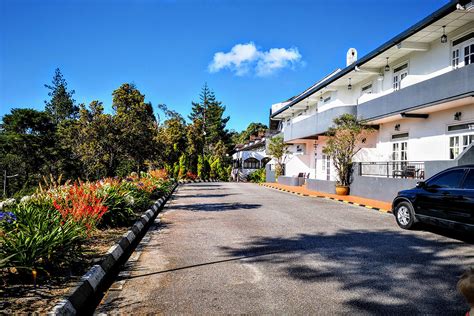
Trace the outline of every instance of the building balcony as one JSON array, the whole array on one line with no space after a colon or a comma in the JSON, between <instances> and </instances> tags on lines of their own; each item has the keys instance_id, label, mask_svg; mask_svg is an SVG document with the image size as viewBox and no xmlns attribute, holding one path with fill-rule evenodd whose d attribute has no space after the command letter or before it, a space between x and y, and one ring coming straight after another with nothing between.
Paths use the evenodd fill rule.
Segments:
<instances>
[{"instance_id":1,"label":"building balcony","mask_svg":"<svg viewBox=\"0 0 474 316\"><path fill-rule=\"evenodd\" d=\"M429 106L462 98L474 95L474 65L469 65L461 68L456 69L435 77L406 87L363 103L358 105L357 113L359 118L364 120L371 121L397 116L402 113L421 109Z\"/></svg>"},{"instance_id":2,"label":"building balcony","mask_svg":"<svg viewBox=\"0 0 474 316\"><path fill-rule=\"evenodd\" d=\"M354 104L350 106L340 106L329 109L323 112L317 113L299 121L289 124L284 127L284 142L290 142L299 139L310 139L327 132L328 128L333 125L333 120L343 114L349 114L356 115L357 108Z\"/></svg>"}]
</instances>

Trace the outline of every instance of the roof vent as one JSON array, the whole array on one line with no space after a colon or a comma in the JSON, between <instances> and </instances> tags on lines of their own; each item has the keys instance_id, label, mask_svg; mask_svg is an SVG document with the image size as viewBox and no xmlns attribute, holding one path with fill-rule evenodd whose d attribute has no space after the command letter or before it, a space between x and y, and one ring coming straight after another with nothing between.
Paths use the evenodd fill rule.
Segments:
<instances>
[{"instance_id":1,"label":"roof vent","mask_svg":"<svg viewBox=\"0 0 474 316\"><path fill-rule=\"evenodd\" d=\"M347 51L346 58L346 66L348 66L354 63L357 59L357 50L355 48L351 48Z\"/></svg>"}]
</instances>

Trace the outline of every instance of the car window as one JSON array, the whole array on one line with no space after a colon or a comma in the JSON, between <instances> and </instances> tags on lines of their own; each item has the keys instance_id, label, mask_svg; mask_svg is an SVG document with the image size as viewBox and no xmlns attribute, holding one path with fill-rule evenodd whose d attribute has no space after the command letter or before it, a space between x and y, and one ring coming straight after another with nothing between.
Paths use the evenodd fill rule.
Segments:
<instances>
[{"instance_id":1,"label":"car window","mask_svg":"<svg viewBox=\"0 0 474 316\"><path fill-rule=\"evenodd\" d=\"M474 169L471 169L468 174L464 181L463 186L463 188L468 189L474 189Z\"/></svg>"},{"instance_id":2,"label":"car window","mask_svg":"<svg viewBox=\"0 0 474 316\"><path fill-rule=\"evenodd\" d=\"M430 187L437 188L458 188L462 179L464 175L464 169L458 169L450 171L444 173L439 176L428 182L428 186Z\"/></svg>"}]
</instances>

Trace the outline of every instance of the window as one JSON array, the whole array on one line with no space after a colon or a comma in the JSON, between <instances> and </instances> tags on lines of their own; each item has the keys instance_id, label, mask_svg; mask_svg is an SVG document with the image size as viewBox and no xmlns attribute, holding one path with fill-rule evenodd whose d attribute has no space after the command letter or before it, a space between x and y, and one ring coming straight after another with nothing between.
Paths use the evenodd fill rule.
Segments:
<instances>
[{"instance_id":1,"label":"window","mask_svg":"<svg viewBox=\"0 0 474 316\"><path fill-rule=\"evenodd\" d=\"M330 156L324 155L322 155L323 161L322 166L322 170L325 171L326 175L326 180L330 181L331 165L331 161Z\"/></svg>"},{"instance_id":2,"label":"window","mask_svg":"<svg viewBox=\"0 0 474 316\"><path fill-rule=\"evenodd\" d=\"M397 142L392 144L392 160L395 161L407 161L407 142Z\"/></svg>"},{"instance_id":3,"label":"window","mask_svg":"<svg viewBox=\"0 0 474 316\"><path fill-rule=\"evenodd\" d=\"M393 89L395 90L399 90L401 87L401 82L408 74L408 64L403 64L403 65L398 67L394 69L393 82Z\"/></svg>"},{"instance_id":4,"label":"window","mask_svg":"<svg viewBox=\"0 0 474 316\"><path fill-rule=\"evenodd\" d=\"M452 66L454 69L474 63L474 32L472 32L454 41L453 40L452 56L451 54L452 60Z\"/></svg>"},{"instance_id":5,"label":"window","mask_svg":"<svg viewBox=\"0 0 474 316\"><path fill-rule=\"evenodd\" d=\"M464 189L474 189L474 169L470 169L470 170L464 181L463 186Z\"/></svg>"},{"instance_id":6,"label":"window","mask_svg":"<svg viewBox=\"0 0 474 316\"><path fill-rule=\"evenodd\" d=\"M392 136L392 140L397 140L401 139L408 138L409 134L410 133L400 133L398 134L393 134Z\"/></svg>"},{"instance_id":7,"label":"window","mask_svg":"<svg viewBox=\"0 0 474 316\"><path fill-rule=\"evenodd\" d=\"M474 63L474 43L464 47L464 65L468 65L472 63Z\"/></svg>"},{"instance_id":8,"label":"window","mask_svg":"<svg viewBox=\"0 0 474 316\"><path fill-rule=\"evenodd\" d=\"M326 180L330 181L331 165L331 161L330 156L322 154L322 170L326 175Z\"/></svg>"},{"instance_id":9,"label":"window","mask_svg":"<svg viewBox=\"0 0 474 316\"><path fill-rule=\"evenodd\" d=\"M452 67L455 69L459 67L459 48L455 49L453 49L452 54Z\"/></svg>"},{"instance_id":10,"label":"window","mask_svg":"<svg viewBox=\"0 0 474 316\"><path fill-rule=\"evenodd\" d=\"M371 82L370 84L368 84L362 87L361 91L361 95L366 94L371 94L373 91Z\"/></svg>"},{"instance_id":11,"label":"window","mask_svg":"<svg viewBox=\"0 0 474 316\"><path fill-rule=\"evenodd\" d=\"M327 171L326 178L329 182L331 179L330 172L331 174L331 161L330 156L327 156L327 160L326 171Z\"/></svg>"},{"instance_id":12,"label":"window","mask_svg":"<svg viewBox=\"0 0 474 316\"><path fill-rule=\"evenodd\" d=\"M429 187L440 188L458 188L463 177L465 172L464 169L456 169L458 170L454 170L446 172L440 175L427 183Z\"/></svg>"},{"instance_id":13,"label":"window","mask_svg":"<svg viewBox=\"0 0 474 316\"><path fill-rule=\"evenodd\" d=\"M235 168L239 168L239 160L237 159L235 160L233 160L233 167Z\"/></svg>"},{"instance_id":14,"label":"window","mask_svg":"<svg viewBox=\"0 0 474 316\"><path fill-rule=\"evenodd\" d=\"M259 161L257 159L253 158L246 158L248 159L244 160L243 167L245 169L258 169L259 167Z\"/></svg>"},{"instance_id":15,"label":"window","mask_svg":"<svg viewBox=\"0 0 474 316\"><path fill-rule=\"evenodd\" d=\"M474 143L474 134L469 134L467 135L462 135L454 136L450 137L449 142L449 157L450 159L454 159L472 143Z\"/></svg>"},{"instance_id":16,"label":"window","mask_svg":"<svg viewBox=\"0 0 474 316\"><path fill-rule=\"evenodd\" d=\"M455 137L450 137L449 146L449 153L450 159L455 159L459 154L459 136L453 136Z\"/></svg>"},{"instance_id":17,"label":"window","mask_svg":"<svg viewBox=\"0 0 474 316\"><path fill-rule=\"evenodd\" d=\"M448 126L448 131L465 131L474 130L474 122L470 123L466 123L455 125Z\"/></svg>"}]
</instances>

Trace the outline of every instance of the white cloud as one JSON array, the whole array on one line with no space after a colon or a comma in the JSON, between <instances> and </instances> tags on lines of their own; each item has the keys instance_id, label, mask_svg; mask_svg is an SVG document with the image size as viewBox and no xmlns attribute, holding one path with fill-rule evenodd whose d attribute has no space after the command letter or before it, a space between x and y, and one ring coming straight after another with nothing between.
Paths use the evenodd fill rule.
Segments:
<instances>
[{"instance_id":1,"label":"white cloud","mask_svg":"<svg viewBox=\"0 0 474 316\"><path fill-rule=\"evenodd\" d=\"M239 76L245 75L250 73L254 73L258 76L268 76L283 68L289 68L294 69L295 66L301 62L302 57L297 48L292 48L288 49L282 48L272 48L267 51L260 51L253 42L250 42L245 44L236 44L228 53L220 52L215 53L213 60L209 66L209 71L214 73L224 69L228 69Z\"/></svg>"},{"instance_id":2,"label":"white cloud","mask_svg":"<svg viewBox=\"0 0 474 316\"><path fill-rule=\"evenodd\" d=\"M288 67L293 68L299 62L300 62L302 57L297 48L292 48L288 49L282 48L272 48L268 51L262 53L262 57L258 61L256 68L256 74L260 76L264 76L269 75L273 73L279 69Z\"/></svg>"}]
</instances>

